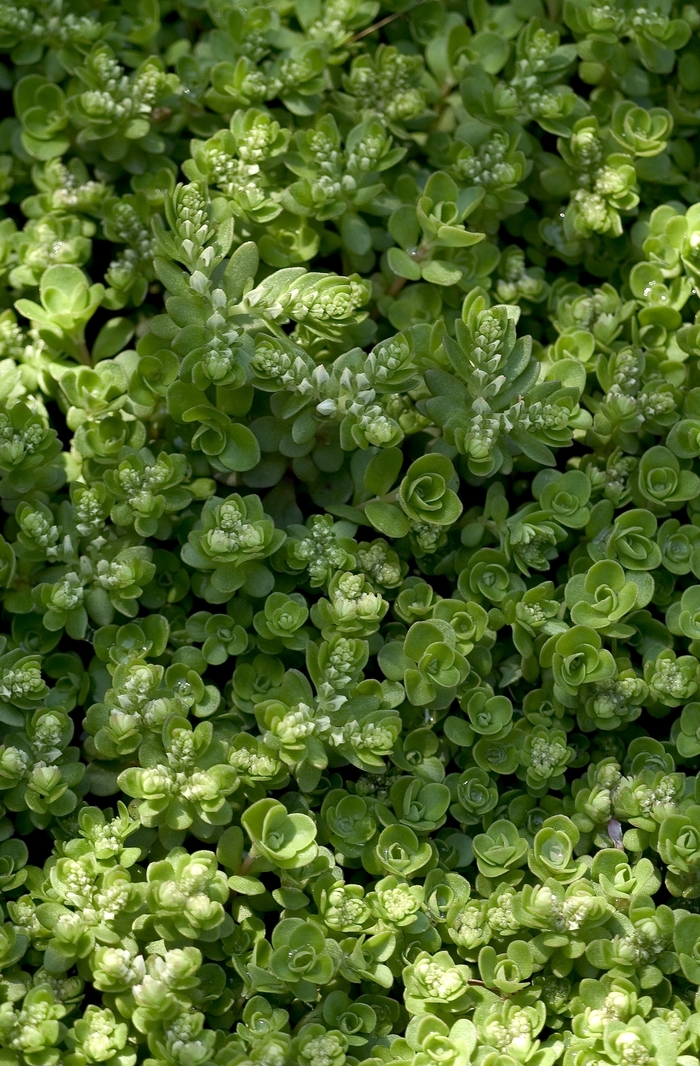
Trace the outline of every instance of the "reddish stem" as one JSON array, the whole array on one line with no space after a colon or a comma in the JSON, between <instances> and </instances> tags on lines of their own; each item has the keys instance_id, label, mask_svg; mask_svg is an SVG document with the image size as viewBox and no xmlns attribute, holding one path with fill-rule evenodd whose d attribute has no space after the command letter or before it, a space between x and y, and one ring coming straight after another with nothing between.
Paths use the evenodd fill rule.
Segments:
<instances>
[{"instance_id":1,"label":"reddish stem","mask_svg":"<svg viewBox=\"0 0 700 1066\"><path fill-rule=\"evenodd\" d=\"M413 10L427 0L418 0L402 10L389 15L368 27L357 34L350 39L349 44L355 43L365 37Z\"/></svg>"},{"instance_id":2,"label":"reddish stem","mask_svg":"<svg viewBox=\"0 0 700 1066\"><path fill-rule=\"evenodd\" d=\"M249 854L243 862L238 873L239 876L246 876L252 865L255 860L255 856L253 854Z\"/></svg>"}]
</instances>

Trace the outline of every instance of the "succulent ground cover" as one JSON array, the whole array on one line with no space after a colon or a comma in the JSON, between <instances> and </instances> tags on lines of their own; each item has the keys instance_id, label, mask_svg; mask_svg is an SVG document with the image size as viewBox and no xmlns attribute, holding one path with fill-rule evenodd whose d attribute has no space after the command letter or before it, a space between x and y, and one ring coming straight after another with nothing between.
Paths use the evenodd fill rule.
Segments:
<instances>
[{"instance_id":1,"label":"succulent ground cover","mask_svg":"<svg viewBox=\"0 0 700 1066\"><path fill-rule=\"evenodd\" d=\"M700 1050L700 185L700 10L675 0L442 0L0 0L0 481L0 1066L699 1066Z\"/></svg>"}]
</instances>

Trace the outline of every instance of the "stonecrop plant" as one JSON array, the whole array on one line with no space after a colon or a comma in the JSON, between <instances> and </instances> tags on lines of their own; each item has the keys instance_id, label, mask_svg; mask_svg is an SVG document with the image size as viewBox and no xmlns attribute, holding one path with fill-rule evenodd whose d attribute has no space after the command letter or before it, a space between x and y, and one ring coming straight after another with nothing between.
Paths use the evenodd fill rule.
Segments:
<instances>
[{"instance_id":1,"label":"stonecrop plant","mask_svg":"<svg viewBox=\"0 0 700 1066\"><path fill-rule=\"evenodd\" d=\"M0 1066L700 1066L700 7L674 0L0 0L0 605Z\"/></svg>"}]
</instances>

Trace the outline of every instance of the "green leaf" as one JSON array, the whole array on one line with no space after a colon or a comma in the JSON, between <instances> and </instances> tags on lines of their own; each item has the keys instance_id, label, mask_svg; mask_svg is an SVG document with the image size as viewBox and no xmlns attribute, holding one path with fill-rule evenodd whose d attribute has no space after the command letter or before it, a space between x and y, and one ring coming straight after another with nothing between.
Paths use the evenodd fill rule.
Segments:
<instances>
[{"instance_id":1,"label":"green leaf","mask_svg":"<svg viewBox=\"0 0 700 1066\"><path fill-rule=\"evenodd\" d=\"M434 260L421 266L421 274L424 280L436 285L447 286L455 284L460 280L462 273L460 269L452 264L445 261L438 260Z\"/></svg>"},{"instance_id":2,"label":"green leaf","mask_svg":"<svg viewBox=\"0 0 700 1066\"><path fill-rule=\"evenodd\" d=\"M237 301L241 299L247 287L252 288L259 263L259 257L256 245L253 241L248 241L237 248L231 256L224 272L224 286L229 300Z\"/></svg>"},{"instance_id":3,"label":"green leaf","mask_svg":"<svg viewBox=\"0 0 700 1066\"><path fill-rule=\"evenodd\" d=\"M340 230L343 242L348 251L356 255L365 255L371 248L371 234L369 226L360 216L347 213L342 217Z\"/></svg>"},{"instance_id":4,"label":"green leaf","mask_svg":"<svg viewBox=\"0 0 700 1066\"><path fill-rule=\"evenodd\" d=\"M243 857L244 841L243 832L239 826L231 826L224 831L218 842L216 852L218 862L229 869L236 870L240 867Z\"/></svg>"},{"instance_id":5,"label":"green leaf","mask_svg":"<svg viewBox=\"0 0 700 1066\"><path fill-rule=\"evenodd\" d=\"M189 283L186 273L169 260L161 256L155 256L153 261L154 265L154 269L158 277L169 291L176 296L186 296L190 291Z\"/></svg>"},{"instance_id":6,"label":"green leaf","mask_svg":"<svg viewBox=\"0 0 700 1066\"><path fill-rule=\"evenodd\" d=\"M371 459L364 472L364 485L367 491L377 496L382 496L389 492L396 481L400 472L404 456L399 448L380 449Z\"/></svg>"},{"instance_id":7,"label":"green leaf","mask_svg":"<svg viewBox=\"0 0 700 1066\"><path fill-rule=\"evenodd\" d=\"M92 357L94 362L111 357L122 351L134 334L134 324L125 318L116 317L108 321L101 329L92 347Z\"/></svg>"},{"instance_id":8,"label":"green leaf","mask_svg":"<svg viewBox=\"0 0 700 1066\"><path fill-rule=\"evenodd\" d=\"M555 465L555 459L551 450L539 441L531 434L523 430L515 429L510 434L513 441L520 447L522 451L527 457L540 464L546 466L551 466Z\"/></svg>"},{"instance_id":9,"label":"green leaf","mask_svg":"<svg viewBox=\"0 0 700 1066\"><path fill-rule=\"evenodd\" d=\"M235 892L248 896L258 896L264 894L266 891L264 884L258 879L253 877L235 875L228 878L229 887Z\"/></svg>"},{"instance_id":10,"label":"green leaf","mask_svg":"<svg viewBox=\"0 0 700 1066\"><path fill-rule=\"evenodd\" d=\"M406 204L400 207L392 213L388 223L388 231L394 241L404 249L415 247L418 243L420 235L420 229L416 215L415 208Z\"/></svg>"},{"instance_id":11,"label":"green leaf","mask_svg":"<svg viewBox=\"0 0 700 1066\"><path fill-rule=\"evenodd\" d=\"M392 247L387 251L387 263L392 272L400 277L404 277L410 280L419 280L421 276L421 266L404 251L400 248Z\"/></svg>"},{"instance_id":12,"label":"green leaf","mask_svg":"<svg viewBox=\"0 0 700 1066\"><path fill-rule=\"evenodd\" d=\"M365 506L365 515L377 531L392 538L399 538L407 535L410 530L410 522L397 505L372 501Z\"/></svg>"},{"instance_id":13,"label":"green leaf","mask_svg":"<svg viewBox=\"0 0 700 1066\"><path fill-rule=\"evenodd\" d=\"M226 428L226 443L224 449L218 456L219 461L229 470L240 472L250 470L257 465L261 457L260 448L255 436L249 428L239 423L229 423Z\"/></svg>"}]
</instances>

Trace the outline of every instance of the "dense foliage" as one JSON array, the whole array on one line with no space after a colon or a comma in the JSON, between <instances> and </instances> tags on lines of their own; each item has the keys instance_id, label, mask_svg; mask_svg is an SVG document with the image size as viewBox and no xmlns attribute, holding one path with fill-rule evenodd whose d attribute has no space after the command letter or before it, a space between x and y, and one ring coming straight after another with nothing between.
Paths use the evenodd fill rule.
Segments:
<instances>
[{"instance_id":1,"label":"dense foliage","mask_svg":"<svg viewBox=\"0 0 700 1066\"><path fill-rule=\"evenodd\" d=\"M679 0L422 0L0 0L0 182L0 599L0 1066L700 1066L700 291L700 10Z\"/></svg>"}]
</instances>

